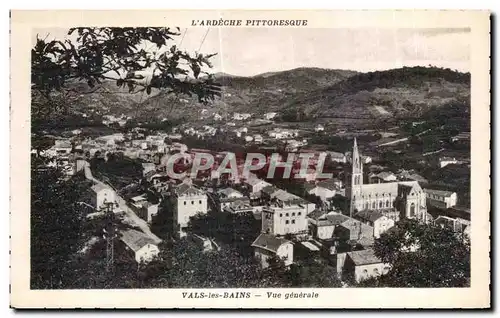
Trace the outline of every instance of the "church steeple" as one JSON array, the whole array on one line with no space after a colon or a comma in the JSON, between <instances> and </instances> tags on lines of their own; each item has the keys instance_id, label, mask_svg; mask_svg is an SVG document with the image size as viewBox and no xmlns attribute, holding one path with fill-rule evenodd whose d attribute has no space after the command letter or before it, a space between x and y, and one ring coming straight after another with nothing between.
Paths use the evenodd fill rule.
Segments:
<instances>
[{"instance_id":1,"label":"church steeple","mask_svg":"<svg viewBox=\"0 0 500 318\"><path fill-rule=\"evenodd\" d=\"M356 207L356 201L359 201L361 193L361 189L363 182L363 168L357 144L357 140L358 139L354 138L354 143L352 151L352 156L351 160L352 164L346 191L347 196L350 198L350 213L352 214Z\"/></svg>"}]
</instances>

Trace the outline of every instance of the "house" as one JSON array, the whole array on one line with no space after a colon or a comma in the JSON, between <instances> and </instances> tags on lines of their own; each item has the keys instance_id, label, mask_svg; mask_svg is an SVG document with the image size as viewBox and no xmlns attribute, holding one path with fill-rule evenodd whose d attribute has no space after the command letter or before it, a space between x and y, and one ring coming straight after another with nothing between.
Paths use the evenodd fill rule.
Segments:
<instances>
[{"instance_id":1,"label":"house","mask_svg":"<svg viewBox=\"0 0 500 318\"><path fill-rule=\"evenodd\" d=\"M439 158L439 167L442 168L450 164L458 164L460 163L457 159L448 157L441 157L443 158Z\"/></svg>"},{"instance_id":2,"label":"house","mask_svg":"<svg viewBox=\"0 0 500 318\"><path fill-rule=\"evenodd\" d=\"M373 234L374 238L380 238L380 235L384 233L388 230L393 227L395 223L394 220L389 218L383 214L379 211L362 210L364 211L357 212L353 217L373 227Z\"/></svg>"},{"instance_id":3,"label":"house","mask_svg":"<svg viewBox=\"0 0 500 318\"><path fill-rule=\"evenodd\" d=\"M259 235L255 241L251 245L254 249L254 255L261 265L263 269L269 266L268 258L277 257L283 260L286 266L290 266L293 262L293 243L289 241L282 238L278 238L272 235L263 233Z\"/></svg>"},{"instance_id":4,"label":"house","mask_svg":"<svg viewBox=\"0 0 500 318\"><path fill-rule=\"evenodd\" d=\"M343 241L347 241L356 242L362 245L367 246L373 245L374 241L374 231L373 227L360 221L350 217L347 217L347 219L344 218L340 224L336 227L334 231L334 235L338 238Z\"/></svg>"},{"instance_id":5,"label":"house","mask_svg":"<svg viewBox=\"0 0 500 318\"><path fill-rule=\"evenodd\" d=\"M217 205L218 203L218 210L220 211L224 211L226 207L228 207L234 204L244 205L249 204L250 204L250 199L247 197L241 196L243 197L219 197L216 201Z\"/></svg>"},{"instance_id":6,"label":"house","mask_svg":"<svg viewBox=\"0 0 500 318\"><path fill-rule=\"evenodd\" d=\"M247 113L237 113L235 112L233 116L233 119L236 120L246 120L250 118L251 116L251 114Z\"/></svg>"},{"instance_id":7,"label":"house","mask_svg":"<svg viewBox=\"0 0 500 318\"><path fill-rule=\"evenodd\" d=\"M95 194L95 197L93 197L92 202L94 206L96 209L100 209L104 208L106 202L107 203L116 203L116 195L115 191L108 186L107 186L102 183L96 183L95 185L91 187L91 188Z\"/></svg>"},{"instance_id":8,"label":"house","mask_svg":"<svg viewBox=\"0 0 500 318\"><path fill-rule=\"evenodd\" d=\"M213 115L213 118L215 121L219 121L223 119L221 118L223 118L220 114L216 113Z\"/></svg>"},{"instance_id":9,"label":"house","mask_svg":"<svg viewBox=\"0 0 500 318\"><path fill-rule=\"evenodd\" d=\"M327 154L332 162L345 163L347 163L347 156L343 153L328 151Z\"/></svg>"},{"instance_id":10,"label":"house","mask_svg":"<svg viewBox=\"0 0 500 318\"><path fill-rule=\"evenodd\" d=\"M461 143L465 144L470 143L470 139L471 135L470 132L462 132L457 135L451 138L451 141L455 143Z\"/></svg>"},{"instance_id":11,"label":"house","mask_svg":"<svg viewBox=\"0 0 500 318\"><path fill-rule=\"evenodd\" d=\"M263 138L262 135L258 134L257 134L253 136L253 139L255 143L261 143L263 142Z\"/></svg>"},{"instance_id":12,"label":"house","mask_svg":"<svg viewBox=\"0 0 500 318\"><path fill-rule=\"evenodd\" d=\"M217 191L217 193L219 196L219 198L241 198L245 196L240 192L232 188L225 188Z\"/></svg>"},{"instance_id":13,"label":"house","mask_svg":"<svg viewBox=\"0 0 500 318\"><path fill-rule=\"evenodd\" d=\"M148 224L151 224L153 220L153 216L154 218L158 213L159 208L159 204L154 204L150 202L145 202L142 206L140 210L140 217L145 220Z\"/></svg>"},{"instance_id":14,"label":"house","mask_svg":"<svg viewBox=\"0 0 500 318\"><path fill-rule=\"evenodd\" d=\"M372 249L366 249L364 250L360 250L339 254L337 258L337 271L342 273L342 277L350 277L357 283L367 279L385 274L390 270L390 264L385 264L377 257Z\"/></svg>"},{"instance_id":15,"label":"house","mask_svg":"<svg viewBox=\"0 0 500 318\"><path fill-rule=\"evenodd\" d=\"M157 170L156 169L156 165L154 163L146 162L147 163L142 163L143 172L143 176L146 176L149 172Z\"/></svg>"},{"instance_id":16,"label":"house","mask_svg":"<svg viewBox=\"0 0 500 318\"><path fill-rule=\"evenodd\" d=\"M133 255L137 263L147 263L154 259L159 253L159 249L154 240L145 234L136 230L128 229L120 233L120 240L124 243L126 247Z\"/></svg>"},{"instance_id":17,"label":"house","mask_svg":"<svg viewBox=\"0 0 500 318\"><path fill-rule=\"evenodd\" d=\"M446 209L453 207L457 204L457 196L456 192L437 190L428 189L424 189L428 203L433 206Z\"/></svg>"},{"instance_id":18,"label":"house","mask_svg":"<svg viewBox=\"0 0 500 318\"><path fill-rule=\"evenodd\" d=\"M324 131L324 126L320 124L319 124L315 126L314 131L316 132L320 132Z\"/></svg>"},{"instance_id":19,"label":"house","mask_svg":"<svg viewBox=\"0 0 500 318\"><path fill-rule=\"evenodd\" d=\"M208 212L207 201L207 195L202 191L187 182L184 182L175 187L172 192L171 201L174 213L174 223L179 226L181 231L186 228L189 222L189 219L197 214L205 214Z\"/></svg>"},{"instance_id":20,"label":"house","mask_svg":"<svg viewBox=\"0 0 500 318\"><path fill-rule=\"evenodd\" d=\"M458 234L463 234L467 237L470 238L471 222L468 220L463 219L459 218L453 218L446 216L440 215L434 220L434 224L439 225L443 227L447 227L451 229Z\"/></svg>"},{"instance_id":21,"label":"house","mask_svg":"<svg viewBox=\"0 0 500 318\"><path fill-rule=\"evenodd\" d=\"M265 113L263 117L265 118L263 119L270 120L274 119L277 115L277 113L275 112L267 112L269 113Z\"/></svg>"},{"instance_id":22,"label":"house","mask_svg":"<svg viewBox=\"0 0 500 318\"><path fill-rule=\"evenodd\" d=\"M350 219L346 216L339 213L330 213L328 214L324 214L318 217L313 224L311 221L311 233L315 238L323 240L327 240L331 239L335 237L335 228ZM311 214L309 216L313 217Z\"/></svg>"},{"instance_id":23,"label":"house","mask_svg":"<svg viewBox=\"0 0 500 318\"><path fill-rule=\"evenodd\" d=\"M236 201L230 203L224 207L224 212L226 212L232 214L251 214L253 215L255 209L254 208L250 203L249 201Z\"/></svg>"},{"instance_id":24,"label":"house","mask_svg":"<svg viewBox=\"0 0 500 318\"><path fill-rule=\"evenodd\" d=\"M307 211L303 205L292 202L271 202L268 206L264 206L261 213L262 225L262 232L278 236L282 236L287 234L302 235L307 235L308 230Z\"/></svg>"},{"instance_id":25,"label":"house","mask_svg":"<svg viewBox=\"0 0 500 318\"><path fill-rule=\"evenodd\" d=\"M270 186L271 186L271 184L252 175L251 175L244 181L244 185L245 185L249 188L251 193L256 193L260 191L264 188Z\"/></svg>"},{"instance_id":26,"label":"house","mask_svg":"<svg viewBox=\"0 0 500 318\"><path fill-rule=\"evenodd\" d=\"M397 180L397 179L396 175L391 172L387 172L385 171L377 174L372 174L370 177L370 183L393 182Z\"/></svg>"},{"instance_id":27,"label":"house","mask_svg":"<svg viewBox=\"0 0 500 318\"><path fill-rule=\"evenodd\" d=\"M333 181L329 180L324 180L319 182L318 182L315 187L309 190L308 193L312 195L318 196L323 202L327 202L327 200L333 198L336 194L336 190L338 189L336 185Z\"/></svg>"},{"instance_id":28,"label":"house","mask_svg":"<svg viewBox=\"0 0 500 318\"><path fill-rule=\"evenodd\" d=\"M368 164L372 162L372 158L369 156L363 155L362 157L361 155L361 160L363 164Z\"/></svg>"},{"instance_id":29,"label":"house","mask_svg":"<svg viewBox=\"0 0 500 318\"><path fill-rule=\"evenodd\" d=\"M253 141L253 137L251 136L245 136L245 140L246 142L250 142Z\"/></svg>"},{"instance_id":30,"label":"house","mask_svg":"<svg viewBox=\"0 0 500 318\"><path fill-rule=\"evenodd\" d=\"M72 152L72 145L69 141L65 140L55 140L55 143L52 149L55 150L56 154L59 155L66 155Z\"/></svg>"}]
</instances>

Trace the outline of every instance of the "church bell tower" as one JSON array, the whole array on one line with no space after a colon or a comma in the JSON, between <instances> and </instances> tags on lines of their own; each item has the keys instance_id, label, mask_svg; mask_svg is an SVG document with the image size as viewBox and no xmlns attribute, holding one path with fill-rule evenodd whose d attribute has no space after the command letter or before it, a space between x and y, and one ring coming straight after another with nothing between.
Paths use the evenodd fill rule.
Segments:
<instances>
[{"instance_id":1,"label":"church bell tower","mask_svg":"<svg viewBox=\"0 0 500 318\"><path fill-rule=\"evenodd\" d=\"M346 187L346 196L350 199L349 210L351 217L356 207L356 201L361 200L361 189L363 182L363 165L358 151L357 142L356 138L354 138L354 142L351 159L351 163L352 163L350 172L347 174Z\"/></svg>"}]
</instances>

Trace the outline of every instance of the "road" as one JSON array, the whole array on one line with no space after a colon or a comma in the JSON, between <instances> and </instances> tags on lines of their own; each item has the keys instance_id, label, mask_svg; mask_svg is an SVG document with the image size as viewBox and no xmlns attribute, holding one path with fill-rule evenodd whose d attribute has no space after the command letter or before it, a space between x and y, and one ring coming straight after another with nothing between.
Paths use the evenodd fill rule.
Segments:
<instances>
[{"instance_id":1,"label":"road","mask_svg":"<svg viewBox=\"0 0 500 318\"><path fill-rule=\"evenodd\" d=\"M125 221L131 225L139 228L158 245L162 240L152 233L147 222L136 215L134 211L129 207L124 199L109 185L93 177L90 167L90 165L87 161L84 167L84 172L86 179L90 180L94 182L112 190L115 192L116 201L118 204L120 209L124 211L125 215Z\"/></svg>"}]
</instances>

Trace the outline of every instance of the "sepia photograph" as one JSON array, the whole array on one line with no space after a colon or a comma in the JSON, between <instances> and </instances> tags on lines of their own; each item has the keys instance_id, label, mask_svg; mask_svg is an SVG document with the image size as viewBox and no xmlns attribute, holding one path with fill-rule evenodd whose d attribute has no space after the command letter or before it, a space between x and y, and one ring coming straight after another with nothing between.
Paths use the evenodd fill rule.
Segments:
<instances>
[{"instance_id":1,"label":"sepia photograph","mask_svg":"<svg viewBox=\"0 0 500 318\"><path fill-rule=\"evenodd\" d=\"M182 299L315 299L323 289L408 288L471 288L471 232L478 213L486 220L490 209L475 211L471 221L472 121L472 29L465 22L462 27L408 27L402 26L322 27L305 18L206 18L192 15L184 23L165 26L102 26L94 24L32 28L30 42L30 173L24 200L29 202L29 256L29 289L33 291L52 290L133 290L182 289ZM489 191L487 182L478 191Z\"/></svg>"}]
</instances>

